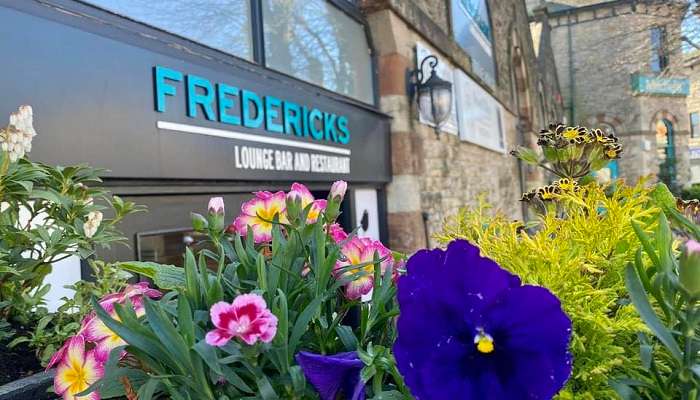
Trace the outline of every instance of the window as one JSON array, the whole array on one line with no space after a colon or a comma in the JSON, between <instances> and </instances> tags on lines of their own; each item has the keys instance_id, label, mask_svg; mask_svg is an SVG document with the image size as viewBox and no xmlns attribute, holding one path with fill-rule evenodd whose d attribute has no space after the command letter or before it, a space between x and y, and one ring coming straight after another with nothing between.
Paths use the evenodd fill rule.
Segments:
<instances>
[{"instance_id":1,"label":"window","mask_svg":"<svg viewBox=\"0 0 700 400\"><path fill-rule=\"evenodd\" d=\"M451 0L451 12L452 32L454 39L470 56L473 70L475 74L491 87L495 87L496 79L496 70L492 47L493 35L487 0Z\"/></svg>"},{"instance_id":2,"label":"window","mask_svg":"<svg viewBox=\"0 0 700 400\"><path fill-rule=\"evenodd\" d=\"M692 112L691 114L690 112L690 120L691 136L692 138L696 138L700 137L700 113L696 112Z\"/></svg>"},{"instance_id":3,"label":"window","mask_svg":"<svg viewBox=\"0 0 700 400\"><path fill-rule=\"evenodd\" d=\"M653 72L660 73L668 67L668 56L666 46L666 42L667 40L665 27L656 26L651 29L651 49L652 53L651 60L651 68Z\"/></svg>"},{"instance_id":4,"label":"window","mask_svg":"<svg viewBox=\"0 0 700 400\"><path fill-rule=\"evenodd\" d=\"M90 3L115 13L135 20L183 37L227 53L249 60L253 59L252 46L250 0L151 0L147 1L135 0L88 0Z\"/></svg>"},{"instance_id":5,"label":"window","mask_svg":"<svg viewBox=\"0 0 700 400\"><path fill-rule=\"evenodd\" d=\"M331 90L368 103L374 103L371 57L363 25L324 0L263 0L263 23L266 66Z\"/></svg>"},{"instance_id":6,"label":"window","mask_svg":"<svg viewBox=\"0 0 700 400\"><path fill-rule=\"evenodd\" d=\"M256 0L84 0L94 5L120 15L202 44L226 53L263 64L268 67L330 90L370 104L374 104L374 92L371 56L364 25L336 7L328 0L261 0L262 14L250 10ZM261 43L264 47L264 56L253 51ZM252 25L262 24L262 36Z\"/></svg>"}]
</instances>

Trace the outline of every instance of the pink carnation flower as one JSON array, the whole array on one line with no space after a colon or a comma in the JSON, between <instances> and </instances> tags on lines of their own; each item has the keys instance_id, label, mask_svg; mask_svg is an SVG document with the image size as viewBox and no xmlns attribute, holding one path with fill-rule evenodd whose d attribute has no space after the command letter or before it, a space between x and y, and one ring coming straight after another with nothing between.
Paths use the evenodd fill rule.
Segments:
<instances>
[{"instance_id":1,"label":"pink carnation flower","mask_svg":"<svg viewBox=\"0 0 700 400\"><path fill-rule=\"evenodd\" d=\"M252 229L255 243L264 243L272 240L272 230L273 226L272 222L277 215L280 223L288 223L285 212L286 210L285 193L281 191L274 193L265 191L254 193L255 197L244 203L241 207L242 212L233 222L234 231L242 236L246 235L249 227Z\"/></svg>"},{"instance_id":2,"label":"pink carnation flower","mask_svg":"<svg viewBox=\"0 0 700 400\"><path fill-rule=\"evenodd\" d=\"M373 262L375 252L378 253L379 259L383 259L380 263L382 275L388 266L393 264L394 260L391 251L380 242L369 238L365 238L353 237L341 246L341 252L345 259L337 261L334 269L337 278L345 278L361 272L365 273L345 285L345 295L348 299L353 300L359 299L364 295L370 293L373 288L374 278L374 265L370 264L359 267L351 267L353 266Z\"/></svg>"},{"instance_id":3,"label":"pink carnation flower","mask_svg":"<svg viewBox=\"0 0 700 400\"><path fill-rule=\"evenodd\" d=\"M327 229L330 236L336 243L340 243L348 238L348 235L338 223L334 223L334 224L329 225Z\"/></svg>"},{"instance_id":4,"label":"pink carnation flower","mask_svg":"<svg viewBox=\"0 0 700 400\"><path fill-rule=\"evenodd\" d=\"M211 307L210 314L212 322L216 328L206 334L205 340L211 346L223 346L236 336L249 345L253 345L259 340L268 343L272 341L276 333L278 320L276 316L271 313L262 297L256 294L243 294L235 298L233 303L219 302Z\"/></svg>"}]
</instances>

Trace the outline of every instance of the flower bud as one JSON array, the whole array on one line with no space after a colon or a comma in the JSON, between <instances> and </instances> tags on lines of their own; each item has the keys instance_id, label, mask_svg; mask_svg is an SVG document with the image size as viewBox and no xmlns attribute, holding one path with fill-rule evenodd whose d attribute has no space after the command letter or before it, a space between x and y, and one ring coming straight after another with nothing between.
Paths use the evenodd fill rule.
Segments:
<instances>
[{"instance_id":1,"label":"flower bud","mask_svg":"<svg viewBox=\"0 0 700 400\"><path fill-rule=\"evenodd\" d=\"M347 189L347 182L340 180L333 183L330 190L330 197L332 197L335 201L339 202L343 199Z\"/></svg>"},{"instance_id":2,"label":"flower bud","mask_svg":"<svg viewBox=\"0 0 700 400\"><path fill-rule=\"evenodd\" d=\"M691 297L698 297L700 294L700 243L690 239L685 245L685 248L680 260L679 271L679 281L684 290L686 290Z\"/></svg>"},{"instance_id":3,"label":"flower bud","mask_svg":"<svg viewBox=\"0 0 700 400\"><path fill-rule=\"evenodd\" d=\"M215 214L219 214L223 215L225 211L224 201L222 197L214 197L209 199L208 208L209 213Z\"/></svg>"},{"instance_id":4,"label":"flower bud","mask_svg":"<svg viewBox=\"0 0 700 400\"><path fill-rule=\"evenodd\" d=\"M208 228L208 221L202 215L195 213L191 212L190 214L192 225L194 230L199 232L204 231Z\"/></svg>"},{"instance_id":5,"label":"flower bud","mask_svg":"<svg viewBox=\"0 0 700 400\"><path fill-rule=\"evenodd\" d=\"M208 225L210 230L214 232L219 232L223 231L225 227L224 218L225 212L224 201L222 197L214 197L209 200L208 207L208 212L207 219Z\"/></svg>"}]
</instances>

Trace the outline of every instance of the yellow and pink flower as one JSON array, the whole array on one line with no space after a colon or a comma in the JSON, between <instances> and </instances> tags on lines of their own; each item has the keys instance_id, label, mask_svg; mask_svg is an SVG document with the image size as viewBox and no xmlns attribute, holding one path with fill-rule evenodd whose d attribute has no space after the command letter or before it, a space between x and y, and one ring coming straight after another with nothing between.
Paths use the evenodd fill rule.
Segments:
<instances>
[{"instance_id":1,"label":"yellow and pink flower","mask_svg":"<svg viewBox=\"0 0 700 400\"><path fill-rule=\"evenodd\" d=\"M267 307L265 300L258 294L244 294L236 297L232 303L222 302L215 303L211 308L210 313L211 319L215 329L207 333L205 339L210 346L225 346L232 338L237 337L247 344L252 345L259 341L270 343L276 335L278 319Z\"/></svg>"},{"instance_id":2,"label":"yellow and pink flower","mask_svg":"<svg viewBox=\"0 0 700 400\"><path fill-rule=\"evenodd\" d=\"M280 191L273 193L266 191L253 193L256 197L242 204L241 209L242 213L233 221L233 231L243 236L247 234L249 226L253 233L253 238L255 243L264 243L272 240L272 234L273 222L276 216L280 223L287 223L286 210L286 197L284 192Z\"/></svg>"},{"instance_id":3,"label":"yellow and pink flower","mask_svg":"<svg viewBox=\"0 0 700 400\"><path fill-rule=\"evenodd\" d=\"M364 238L354 237L342 244L341 252L344 257L336 262L334 270L338 279L350 277L357 274L352 281L348 282L345 286L345 295L348 299L353 300L359 299L364 295L368 294L372 291L374 282L374 264L373 264L375 253L379 255L381 272L383 275L389 265L393 265L394 260L391 251L380 242L369 238Z\"/></svg>"},{"instance_id":4,"label":"yellow and pink flower","mask_svg":"<svg viewBox=\"0 0 700 400\"><path fill-rule=\"evenodd\" d=\"M75 396L86 390L104 375L104 368L103 363L99 361L94 350L86 351L85 345L86 343L85 338L81 335L75 335L69 342L62 361L58 365L54 379L54 391L65 400L71 400L75 399L86 400L99 400L100 396L98 392L94 391L85 396Z\"/></svg>"},{"instance_id":5,"label":"yellow and pink flower","mask_svg":"<svg viewBox=\"0 0 700 400\"><path fill-rule=\"evenodd\" d=\"M296 182L292 184L291 188L286 197L291 200L300 199L301 209L303 210L311 204L311 206L308 212L306 221L308 225L316 222L321 213L327 207L327 200L322 199L316 200L305 185Z\"/></svg>"}]
</instances>

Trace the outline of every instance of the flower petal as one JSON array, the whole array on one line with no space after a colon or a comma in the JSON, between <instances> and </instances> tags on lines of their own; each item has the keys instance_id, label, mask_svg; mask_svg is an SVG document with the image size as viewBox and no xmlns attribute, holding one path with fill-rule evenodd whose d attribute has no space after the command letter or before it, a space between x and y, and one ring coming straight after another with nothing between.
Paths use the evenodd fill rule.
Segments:
<instances>
[{"instance_id":1,"label":"flower petal","mask_svg":"<svg viewBox=\"0 0 700 400\"><path fill-rule=\"evenodd\" d=\"M213 330L208 332L205 337L206 343L212 346L216 346L218 347L223 346L229 342L233 336L233 333L227 330L217 328Z\"/></svg>"}]
</instances>

